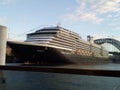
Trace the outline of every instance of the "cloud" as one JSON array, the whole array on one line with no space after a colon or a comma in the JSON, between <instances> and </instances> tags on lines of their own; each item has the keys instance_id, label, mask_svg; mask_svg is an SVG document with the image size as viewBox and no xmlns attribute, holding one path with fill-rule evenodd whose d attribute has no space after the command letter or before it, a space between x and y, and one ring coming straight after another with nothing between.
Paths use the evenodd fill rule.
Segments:
<instances>
[{"instance_id":1,"label":"cloud","mask_svg":"<svg viewBox=\"0 0 120 90\"><path fill-rule=\"evenodd\" d=\"M11 4L14 0L1 0L0 4L1 3L3 5L7 5Z\"/></svg>"},{"instance_id":2,"label":"cloud","mask_svg":"<svg viewBox=\"0 0 120 90\"><path fill-rule=\"evenodd\" d=\"M1 17L0 20L0 25L3 24L5 24L6 20L6 19L5 15L4 17Z\"/></svg>"},{"instance_id":3,"label":"cloud","mask_svg":"<svg viewBox=\"0 0 120 90\"><path fill-rule=\"evenodd\" d=\"M103 21L103 19L96 17L96 15L92 13L82 13L80 14L75 14L77 15L69 14L65 15L64 17L65 17L70 20L75 21L89 21L95 23L99 23Z\"/></svg>"},{"instance_id":4,"label":"cloud","mask_svg":"<svg viewBox=\"0 0 120 90\"><path fill-rule=\"evenodd\" d=\"M102 13L114 12L119 11L120 6L119 8L120 4L120 0L107 0L99 6L99 13L104 14Z\"/></svg>"},{"instance_id":5,"label":"cloud","mask_svg":"<svg viewBox=\"0 0 120 90\"><path fill-rule=\"evenodd\" d=\"M76 0L76 2L77 2L79 6L74 10L74 12L64 15L65 18L69 20L76 21L88 21L94 23L100 23L106 19L106 17L102 17L106 14L108 18L116 16L118 16L116 17L120 16L120 0ZM110 13L114 13L115 14L110 14Z\"/></svg>"}]
</instances>

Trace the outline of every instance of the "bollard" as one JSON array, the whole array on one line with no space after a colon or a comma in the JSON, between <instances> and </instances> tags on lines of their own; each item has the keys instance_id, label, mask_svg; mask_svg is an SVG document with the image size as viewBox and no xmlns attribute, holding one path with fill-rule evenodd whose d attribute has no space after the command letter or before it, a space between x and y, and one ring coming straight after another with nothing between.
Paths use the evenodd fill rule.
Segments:
<instances>
[{"instance_id":1,"label":"bollard","mask_svg":"<svg viewBox=\"0 0 120 90\"><path fill-rule=\"evenodd\" d=\"M7 27L3 26L0 25L0 65L5 65L5 60L6 58L5 59L6 55L6 47L7 33Z\"/></svg>"}]
</instances>

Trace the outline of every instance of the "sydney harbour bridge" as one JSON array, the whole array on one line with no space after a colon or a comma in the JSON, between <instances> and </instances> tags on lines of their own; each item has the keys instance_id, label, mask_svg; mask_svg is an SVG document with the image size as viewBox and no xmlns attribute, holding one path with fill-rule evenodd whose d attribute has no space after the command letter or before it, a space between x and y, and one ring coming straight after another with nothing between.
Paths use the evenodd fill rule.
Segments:
<instances>
[{"instance_id":1,"label":"sydney harbour bridge","mask_svg":"<svg viewBox=\"0 0 120 90\"><path fill-rule=\"evenodd\" d=\"M116 59L120 59L120 41L112 38L100 38L102 39L98 39L94 40L94 43L104 46L108 51L110 56L112 56Z\"/></svg>"}]
</instances>

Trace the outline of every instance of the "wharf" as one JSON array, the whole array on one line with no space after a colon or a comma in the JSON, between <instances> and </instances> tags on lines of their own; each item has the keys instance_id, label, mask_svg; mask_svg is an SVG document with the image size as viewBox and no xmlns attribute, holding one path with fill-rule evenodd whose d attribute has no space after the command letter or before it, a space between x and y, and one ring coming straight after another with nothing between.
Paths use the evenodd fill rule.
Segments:
<instances>
[{"instance_id":1,"label":"wharf","mask_svg":"<svg viewBox=\"0 0 120 90\"><path fill-rule=\"evenodd\" d=\"M42 72L53 73L57 73L70 74L74 74L85 75L100 76L116 77L120 77L120 69L119 64L116 64L111 63L107 64L103 64L93 65L94 64L86 65L88 64L84 65L74 65L76 64L70 65L65 65L59 66L61 65L57 66L14 66L8 65L4 66L0 66L0 70L20 71L24 71L37 72Z\"/></svg>"}]
</instances>

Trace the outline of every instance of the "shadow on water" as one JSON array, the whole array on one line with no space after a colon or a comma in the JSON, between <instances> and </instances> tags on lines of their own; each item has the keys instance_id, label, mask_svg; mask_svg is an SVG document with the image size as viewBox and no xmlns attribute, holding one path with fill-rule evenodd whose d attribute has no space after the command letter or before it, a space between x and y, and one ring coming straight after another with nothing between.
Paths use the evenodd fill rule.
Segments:
<instances>
[{"instance_id":1,"label":"shadow on water","mask_svg":"<svg viewBox=\"0 0 120 90\"><path fill-rule=\"evenodd\" d=\"M56 73L39 72L25 71L19 71L5 70L1 70L0 73L0 90L91 90L120 90L120 78L118 77L114 77L100 76L84 75L74 74ZM92 69L111 69L120 70L119 64L104 64L100 65L65 65L53 66L51 67L66 68L72 68L70 67L77 69L83 69L87 68ZM30 69L31 67L30 65L30 67L28 66ZM37 67L39 67L38 65ZM34 68L33 69L34 71Z\"/></svg>"},{"instance_id":2,"label":"shadow on water","mask_svg":"<svg viewBox=\"0 0 120 90\"><path fill-rule=\"evenodd\" d=\"M1 76L2 74L5 79L5 80L4 84L2 81L0 84L0 89L3 90L91 90L118 90L120 83L119 84L120 78L108 77L92 76L82 75L66 74L50 73L35 72L17 71L1 71Z\"/></svg>"}]
</instances>

